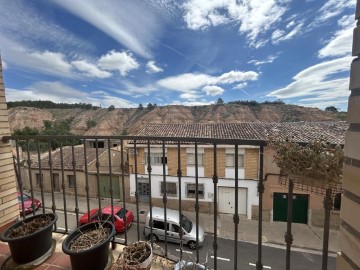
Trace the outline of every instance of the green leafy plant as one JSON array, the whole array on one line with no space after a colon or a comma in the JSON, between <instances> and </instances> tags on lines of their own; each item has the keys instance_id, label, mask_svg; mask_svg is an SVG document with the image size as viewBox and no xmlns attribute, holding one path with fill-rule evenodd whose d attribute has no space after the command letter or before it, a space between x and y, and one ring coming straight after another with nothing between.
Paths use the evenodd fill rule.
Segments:
<instances>
[{"instance_id":1,"label":"green leafy plant","mask_svg":"<svg viewBox=\"0 0 360 270\"><path fill-rule=\"evenodd\" d=\"M338 145L334 146L321 140L314 141L304 145L292 141L286 140L284 141L271 141L269 145L275 148L274 160L283 173L289 175L290 179L296 179L307 183L308 184L317 186L340 182L342 178L342 171L344 159L344 150Z\"/></svg>"}]
</instances>

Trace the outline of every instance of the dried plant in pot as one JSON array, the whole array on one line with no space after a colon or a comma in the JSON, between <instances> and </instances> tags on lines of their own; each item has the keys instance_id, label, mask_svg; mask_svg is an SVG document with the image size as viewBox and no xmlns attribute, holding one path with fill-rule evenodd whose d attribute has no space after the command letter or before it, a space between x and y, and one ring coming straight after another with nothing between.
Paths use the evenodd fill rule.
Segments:
<instances>
[{"instance_id":1,"label":"dried plant in pot","mask_svg":"<svg viewBox=\"0 0 360 270\"><path fill-rule=\"evenodd\" d=\"M209 249L206 254L206 257L205 262L201 263L196 263L196 262L191 256L186 260L179 261L175 266L174 270L207 270L209 269L207 265L208 263L208 259L211 255L212 253Z\"/></svg>"},{"instance_id":2,"label":"dried plant in pot","mask_svg":"<svg viewBox=\"0 0 360 270\"><path fill-rule=\"evenodd\" d=\"M291 180L307 185L317 187L323 187L340 183L342 178L342 171L344 159L344 153L342 148L338 145L334 146L321 140L314 141L303 145L289 140L281 141L277 141L271 140L269 145L275 148L274 161L283 173L287 174Z\"/></svg>"},{"instance_id":3,"label":"dried plant in pot","mask_svg":"<svg viewBox=\"0 0 360 270\"><path fill-rule=\"evenodd\" d=\"M152 249L151 245L147 242L141 241L137 241L125 247L119 255L116 261L113 265L115 270L147 270L151 269L152 257Z\"/></svg>"},{"instance_id":4,"label":"dried plant in pot","mask_svg":"<svg viewBox=\"0 0 360 270\"><path fill-rule=\"evenodd\" d=\"M110 240L115 234L115 226L110 222L91 222L80 227L68 235L63 242L62 249L64 253L70 256L71 265L73 270L103 270L109 265L109 250Z\"/></svg>"},{"instance_id":5,"label":"dried plant in pot","mask_svg":"<svg viewBox=\"0 0 360 270\"><path fill-rule=\"evenodd\" d=\"M18 222L6 229L0 236L0 241L8 242L13 262L20 264L26 264L36 260L46 255L52 249L52 235L53 225L57 220L58 216L54 213L47 213L32 216Z\"/></svg>"}]
</instances>

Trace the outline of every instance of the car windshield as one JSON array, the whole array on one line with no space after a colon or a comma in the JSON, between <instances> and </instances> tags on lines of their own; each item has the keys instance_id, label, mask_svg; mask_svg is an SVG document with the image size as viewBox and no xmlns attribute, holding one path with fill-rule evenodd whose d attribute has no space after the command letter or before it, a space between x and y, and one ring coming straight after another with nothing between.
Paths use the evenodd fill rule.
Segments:
<instances>
[{"instance_id":1,"label":"car windshield","mask_svg":"<svg viewBox=\"0 0 360 270\"><path fill-rule=\"evenodd\" d=\"M23 199L24 201L28 200L29 197L27 195L23 194ZM18 196L18 201L21 202L21 195Z\"/></svg>"},{"instance_id":2,"label":"car windshield","mask_svg":"<svg viewBox=\"0 0 360 270\"><path fill-rule=\"evenodd\" d=\"M182 226L187 233L190 233L192 228L192 223L186 216L182 215Z\"/></svg>"},{"instance_id":3,"label":"car windshield","mask_svg":"<svg viewBox=\"0 0 360 270\"><path fill-rule=\"evenodd\" d=\"M126 208L121 208L116 214L120 219L124 219L124 217L126 214L128 210L124 209Z\"/></svg>"}]
</instances>

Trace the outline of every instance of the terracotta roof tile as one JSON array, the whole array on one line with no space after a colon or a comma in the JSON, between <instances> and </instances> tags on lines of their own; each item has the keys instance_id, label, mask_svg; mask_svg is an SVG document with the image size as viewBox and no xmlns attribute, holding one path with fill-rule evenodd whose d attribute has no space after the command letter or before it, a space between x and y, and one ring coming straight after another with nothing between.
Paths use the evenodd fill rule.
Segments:
<instances>
[{"instance_id":1,"label":"terracotta roof tile","mask_svg":"<svg viewBox=\"0 0 360 270\"><path fill-rule=\"evenodd\" d=\"M321 139L334 144L345 144L345 134L348 127L347 123L343 121L336 122L297 122L275 123L241 123L207 124L148 124L135 135L140 136L178 137L198 137L205 138L228 139L234 139L267 140L271 137L275 137L283 139L291 139L300 142L309 142L314 140Z\"/></svg>"},{"instance_id":2,"label":"terracotta roof tile","mask_svg":"<svg viewBox=\"0 0 360 270\"><path fill-rule=\"evenodd\" d=\"M74 146L74 155L76 163L76 170L84 170L85 166L84 150L83 145ZM73 161L72 152L72 146L66 146L62 148L62 153L64 170L72 170L73 168L72 159ZM51 152L52 168L55 169L61 169L61 153L60 148ZM86 148L87 165L89 165L96 160L96 148ZM41 157L41 169L50 169L49 162L49 154L47 153ZM108 149L99 148L98 151L99 156ZM33 168L39 168L37 159L32 165Z\"/></svg>"}]
</instances>

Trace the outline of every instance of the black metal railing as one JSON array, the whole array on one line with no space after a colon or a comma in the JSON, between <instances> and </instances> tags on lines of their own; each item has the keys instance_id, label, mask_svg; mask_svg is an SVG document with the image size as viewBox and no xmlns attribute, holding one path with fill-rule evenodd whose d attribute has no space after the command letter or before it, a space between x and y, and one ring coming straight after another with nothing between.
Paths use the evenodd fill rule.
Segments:
<instances>
[{"instance_id":1,"label":"black metal railing","mask_svg":"<svg viewBox=\"0 0 360 270\"><path fill-rule=\"evenodd\" d=\"M121 170L118 174L122 187L122 205L126 208L125 178L130 169L126 167L126 158L129 151L133 151L133 167L130 173L134 174L135 184L135 191L134 195L136 207L135 213L137 228L136 240L141 240L138 184L140 167L145 165L138 162L138 151L139 145L147 149L146 175L147 173L149 184L149 200L150 224L152 224L153 218L152 208L153 204L152 189L152 167L150 154L155 143L162 148L162 179L164 186L162 201L164 209L164 221L166 225L168 208L167 179L165 159L167 146L171 145L176 148L177 161L171 164L177 164L176 173L178 188L178 205L180 228L182 227L183 199L181 194L183 178L181 151L183 146L193 145L195 149L195 171L194 182L196 187L194 205L196 224L196 262L200 262L199 255L200 242L199 235L199 221L200 215L199 195L198 147L203 145L212 148L213 156L212 164L213 168L212 180L213 184L213 235L212 252L214 260L213 269L218 269L218 234L217 230L218 222L218 153L220 145L232 146L234 150L234 168L235 172L234 183L235 190L239 189L238 159L239 147L246 145L257 146L259 150L258 179L259 210L258 227L258 240L256 270L263 269L262 250L263 195L265 188L264 183L267 177L264 178L264 153L265 141L257 140L223 139L172 137L104 136L10 136L2 138L6 141L11 141L16 149L16 156L14 156L14 167L16 171L18 190L23 195L25 177L28 181L27 186L31 190L32 204L32 214L35 215L36 206L34 202L34 181L33 173L38 173L39 177L38 187L41 194L42 212L49 208L54 213L61 211L64 215L64 229L55 224L55 232L66 233L75 228L69 228L69 216L67 204L68 197L72 197L75 203L74 211L76 218L76 227L79 226L79 213L87 213L90 221L90 200L94 197L90 193L91 189L96 188L97 205L98 209L102 209L101 182L101 176L104 172L100 172L100 164L103 168L99 146L100 141L107 142L107 173L109 177L109 183L110 205L114 206L114 179L113 164L111 152L111 144L112 140L120 141L120 166ZM234 231L234 242L233 251L234 255L233 270L239 269L238 250L238 236L240 216L238 204L240 195L235 191L235 208L233 215ZM289 200L288 207L288 230L285 238L287 247L286 256L286 269L290 269L291 245L293 240L291 232L292 196L288 196ZM56 188L58 184L54 171L59 169L61 173L61 185L63 201L63 209L59 210L55 200ZM69 195L66 185L65 171L70 170L74 176L74 192ZM95 164L95 172L96 186L90 186L89 163ZM64 159L63 145L70 142L71 151L71 161ZM86 209L81 209L78 202L80 186L83 195L86 199ZM125 240L113 239L114 247L115 243L128 244L128 233L125 216L124 222L125 226ZM88 141L95 141L95 155L89 156L89 147L86 146ZM165 225L165 256L169 256L168 247L168 229ZM53 140L60 141L60 150L50 148ZM45 201L44 196L47 189L51 194L51 201ZM43 175L49 173L50 183L45 183ZM84 172L84 180L77 177L79 170ZM293 192L293 186L290 180L289 195ZM150 226L150 239L153 239L153 227ZM182 243L183 233L180 229L179 238ZM183 259L183 249L180 247L180 259ZM75 146L77 141L82 141L82 146ZM75 148L80 148L80 152L75 152ZM112 218L114 218L114 211L112 207ZM23 210L25 203L21 200ZM69 163L71 168L67 166L64 162ZM329 226L325 226L325 230L329 230ZM47 144L47 150L42 146ZM25 210L22 215L25 219ZM126 142L127 148L123 149ZM327 250L323 256L327 256ZM21 150L25 152L21 155Z\"/></svg>"}]
</instances>

